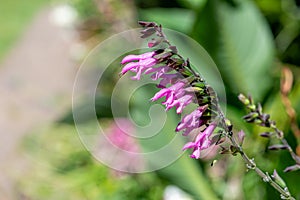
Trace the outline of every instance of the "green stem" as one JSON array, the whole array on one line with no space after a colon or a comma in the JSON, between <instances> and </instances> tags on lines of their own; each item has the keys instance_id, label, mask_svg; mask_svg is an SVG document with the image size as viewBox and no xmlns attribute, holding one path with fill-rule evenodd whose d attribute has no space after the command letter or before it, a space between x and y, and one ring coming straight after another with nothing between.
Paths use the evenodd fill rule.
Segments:
<instances>
[{"instance_id":1,"label":"green stem","mask_svg":"<svg viewBox=\"0 0 300 200\"><path fill-rule=\"evenodd\" d=\"M242 157L248 169L251 169L255 171L263 180L263 181L268 183L275 189L284 197L287 199L291 200L295 200L295 198L291 196L291 194L274 181L268 174L263 172L260 168L258 168L254 160L249 158L245 152L244 152L242 147L237 143L235 139L232 135L232 133L229 133L227 137L229 138L232 144L238 151Z\"/></svg>"}]
</instances>

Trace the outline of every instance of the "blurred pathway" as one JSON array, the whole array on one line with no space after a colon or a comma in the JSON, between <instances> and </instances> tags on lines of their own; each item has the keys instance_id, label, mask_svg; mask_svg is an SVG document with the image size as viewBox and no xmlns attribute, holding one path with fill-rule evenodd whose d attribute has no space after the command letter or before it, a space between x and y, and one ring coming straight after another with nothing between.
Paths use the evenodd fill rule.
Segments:
<instances>
[{"instance_id":1,"label":"blurred pathway","mask_svg":"<svg viewBox=\"0 0 300 200\"><path fill-rule=\"evenodd\" d=\"M0 200L21 199L16 197L13 191L13 179L10 177L20 178L25 172L25 156L19 148L19 145L23 136L35 127L50 123L67 109L71 107L71 100L72 88L77 66L70 59L69 53L72 42L72 36L71 31L56 26L51 23L49 19L50 9L46 9L37 15L36 17L12 50L0 64L0 108L1 112L0 116L1 138L0 143L1 147L0 156L0 168L1 172L0 179Z\"/></svg>"}]
</instances>

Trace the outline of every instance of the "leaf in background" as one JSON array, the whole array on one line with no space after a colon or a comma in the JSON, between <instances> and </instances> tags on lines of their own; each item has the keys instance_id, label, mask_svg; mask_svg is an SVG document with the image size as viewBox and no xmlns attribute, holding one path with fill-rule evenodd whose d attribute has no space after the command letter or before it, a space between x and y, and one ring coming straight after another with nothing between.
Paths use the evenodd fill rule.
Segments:
<instances>
[{"instance_id":1,"label":"leaf in background","mask_svg":"<svg viewBox=\"0 0 300 200\"><path fill-rule=\"evenodd\" d=\"M224 2L218 4L218 21L220 29L220 37L221 43L220 50L217 62L222 73L230 85L234 92L243 92L250 93L254 96L252 97L261 99L266 90L272 87L272 80L269 74L272 69L272 64L274 60L274 46L272 41L272 37L265 20L251 1L238 1L237 7L233 7Z\"/></svg>"},{"instance_id":2,"label":"leaf in background","mask_svg":"<svg viewBox=\"0 0 300 200\"><path fill-rule=\"evenodd\" d=\"M181 4L183 6L188 8L192 10L197 10L202 7L204 6L207 1L208 0L177 0L177 2Z\"/></svg>"},{"instance_id":3,"label":"leaf in background","mask_svg":"<svg viewBox=\"0 0 300 200\"><path fill-rule=\"evenodd\" d=\"M167 114L166 120L161 130L157 130L157 127L161 126L156 120L164 121L164 117L165 113L164 108L155 111L151 106L155 105L156 109L158 105L154 103L147 103L146 98L153 95L149 87L143 88L145 89L137 90L132 97L134 101L134 105L131 110L132 116L136 123L141 124L147 127L140 127L137 133L143 134L140 136L147 136L149 131L153 136L138 140L145 153L152 153L157 151L160 153L155 153L151 156L146 155L145 158L150 166L150 168L163 168L158 171L158 173L173 183L196 197L196 199L211 200L218 199L211 187L209 182L201 169L197 164L198 161L190 158L186 153L182 155L182 148L185 142L183 137L179 132L176 135L175 128L180 119L179 118L174 109L170 110ZM146 124L150 122L149 126L157 125L154 128L148 129ZM173 160L173 162L168 163L168 160ZM163 149L167 147L167 151ZM141 116L139 117L133 117L135 116ZM150 121L148 116L150 116ZM177 157L181 155L181 157Z\"/></svg>"},{"instance_id":4,"label":"leaf in background","mask_svg":"<svg viewBox=\"0 0 300 200\"><path fill-rule=\"evenodd\" d=\"M150 9L140 9L139 11L139 15L140 15L139 19L145 21L154 21L160 24L162 24L163 27L172 29L186 33L188 33L191 29L195 19L194 13L192 10L175 8L152 8Z\"/></svg>"},{"instance_id":5,"label":"leaf in background","mask_svg":"<svg viewBox=\"0 0 300 200\"><path fill-rule=\"evenodd\" d=\"M109 96L99 95L98 94L95 98L95 109L97 117L98 118L110 118L113 116L111 110L111 100ZM80 117L81 120L79 121L82 123L88 122L90 120L94 119L94 116L90 114L92 113L92 112L87 104L88 103L82 103L82 105L78 105L80 106L74 108L76 111L77 112L81 114ZM71 110L60 119L59 118L58 123L74 124L73 114L73 110Z\"/></svg>"},{"instance_id":6,"label":"leaf in background","mask_svg":"<svg viewBox=\"0 0 300 200\"><path fill-rule=\"evenodd\" d=\"M208 2L206 6L203 10L197 17L197 21L193 31L192 36L202 44L214 59L217 64L226 83L234 93L244 92L252 94L255 98L262 98L264 94L272 85L272 80L270 75L272 64L274 60L274 46L272 41L272 37L266 22L252 2L247 0L240 1L236 1L236 7L224 1L219 1L213 0Z\"/></svg>"}]
</instances>

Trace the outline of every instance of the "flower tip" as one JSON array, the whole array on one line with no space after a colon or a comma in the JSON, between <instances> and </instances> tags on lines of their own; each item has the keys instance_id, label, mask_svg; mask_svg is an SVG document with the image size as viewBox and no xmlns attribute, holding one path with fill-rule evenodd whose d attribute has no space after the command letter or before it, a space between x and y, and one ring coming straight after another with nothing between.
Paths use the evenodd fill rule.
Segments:
<instances>
[{"instance_id":1,"label":"flower tip","mask_svg":"<svg viewBox=\"0 0 300 200\"><path fill-rule=\"evenodd\" d=\"M156 43L150 42L148 44L149 49L150 48L152 48L155 44Z\"/></svg>"},{"instance_id":2,"label":"flower tip","mask_svg":"<svg viewBox=\"0 0 300 200\"><path fill-rule=\"evenodd\" d=\"M238 99L245 105L249 105L250 104L250 100L244 95L241 93L238 95Z\"/></svg>"}]
</instances>

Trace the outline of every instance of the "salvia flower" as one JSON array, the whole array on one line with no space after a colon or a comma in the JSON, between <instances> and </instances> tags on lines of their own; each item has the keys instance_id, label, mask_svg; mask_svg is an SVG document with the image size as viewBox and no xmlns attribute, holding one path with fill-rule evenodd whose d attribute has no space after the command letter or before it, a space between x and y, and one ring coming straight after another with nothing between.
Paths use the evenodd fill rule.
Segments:
<instances>
[{"instance_id":1,"label":"salvia flower","mask_svg":"<svg viewBox=\"0 0 300 200\"><path fill-rule=\"evenodd\" d=\"M194 149L193 150L193 153L189 156L192 158L200 159L200 151L206 149L210 147L212 143L212 141L210 138L210 137L215 129L217 124L215 123L211 123L204 131L199 133L196 138L194 142L188 142L183 148L183 150L190 148Z\"/></svg>"},{"instance_id":2,"label":"salvia flower","mask_svg":"<svg viewBox=\"0 0 300 200\"><path fill-rule=\"evenodd\" d=\"M155 101L163 97L166 97L166 99L162 104L166 106L166 110L168 110L175 106L177 108L176 111L178 114L182 112L183 108L192 102L193 95L189 94L186 94L186 92L184 89L186 85L186 83L182 81L180 81L167 88L164 88L157 92L151 100L154 101Z\"/></svg>"},{"instance_id":3,"label":"salvia flower","mask_svg":"<svg viewBox=\"0 0 300 200\"><path fill-rule=\"evenodd\" d=\"M159 27L154 23L147 23L143 22L142 24L146 29L140 33L142 33L142 38L150 37L155 31L158 38L150 40L156 44L154 45L148 45L149 48L163 44L158 49L139 55L127 55L121 62L124 66L121 73L122 75L130 71L137 74L130 79L136 80L140 80L142 74L150 76L153 81L159 81L157 87L161 89L151 99L151 101L156 101L160 99L165 99L162 103L166 108L166 111L175 108L177 114L181 114L188 105L195 103L200 106L189 114L185 115L175 129L176 132L182 131L183 136L186 136L193 131L200 131L199 129L201 126L201 131L196 138L194 142L189 142L184 146L183 150L191 148L193 149L192 158L198 159L200 156L200 151L211 146L214 142L211 138L211 136L218 124L216 120L212 122L210 114L212 112L212 108L211 95L209 90L210 86L206 85L197 73L194 72L190 66L189 61L184 59L178 54L175 46L171 46L164 36ZM169 45L167 48L165 44Z\"/></svg>"},{"instance_id":4,"label":"salvia flower","mask_svg":"<svg viewBox=\"0 0 300 200\"><path fill-rule=\"evenodd\" d=\"M146 71L148 69L152 67L157 64L157 60L154 58L153 57L155 54L155 52L150 52L139 55L129 55L123 58L122 62L121 60L121 64L129 63L123 67L123 68L121 73L124 74L129 71L136 72L136 76L132 77L132 79L137 80L139 80L142 73ZM137 61L138 62L133 62L133 61Z\"/></svg>"}]
</instances>

